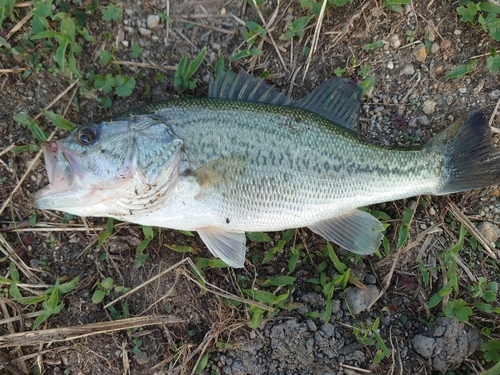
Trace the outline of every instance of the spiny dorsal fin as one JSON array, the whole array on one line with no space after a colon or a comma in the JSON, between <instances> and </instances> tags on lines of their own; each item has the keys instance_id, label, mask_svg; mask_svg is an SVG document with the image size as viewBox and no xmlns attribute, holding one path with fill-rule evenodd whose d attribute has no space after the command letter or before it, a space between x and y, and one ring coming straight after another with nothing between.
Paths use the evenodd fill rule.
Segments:
<instances>
[{"instance_id":1,"label":"spiny dorsal fin","mask_svg":"<svg viewBox=\"0 0 500 375\"><path fill-rule=\"evenodd\" d=\"M322 116L340 125L353 130L357 129L359 121L359 114L362 92L362 88L356 84L346 79L337 78L333 78L324 82L309 94L298 102L295 107L306 109Z\"/></svg>"},{"instance_id":2,"label":"spiny dorsal fin","mask_svg":"<svg viewBox=\"0 0 500 375\"><path fill-rule=\"evenodd\" d=\"M243 72L237 74L231 71L227 71L221 70L215 79L210 81L208 97L213 98L244 101L261 102L284 106L294 106L295 102L279 91L272 86L270 86L262 79L249 76Z\"/></svg>"}]
</instances>

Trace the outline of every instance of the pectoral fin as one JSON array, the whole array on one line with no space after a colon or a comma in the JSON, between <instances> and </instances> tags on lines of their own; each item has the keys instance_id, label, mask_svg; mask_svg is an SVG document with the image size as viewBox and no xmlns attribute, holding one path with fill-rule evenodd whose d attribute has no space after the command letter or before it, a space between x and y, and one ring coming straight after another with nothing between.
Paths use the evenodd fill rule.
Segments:
<instances>
[{"instance_id":1,"label":"pectoral fin","mask_svg":"<svg viewBox=\"0 0 500 375\"><path fill-rule=\"evenodd\" d=\"M213 255L222 259L229 266L237 268L242 268L244 265L246 249L246 238L244 232L235 232L213 227L208 227L204 228L196 229L201 238Z\"/></svg>"},{"instance_id":2,"label":"pectoral fin","mask_svg":"<svg viewBox=\"0 0 500 375\"><path fill-rule=\"evenodd\" d=\"M314 232L354 253L362 255L367 255L372 254L378 250L383 236L382 232L384 228L380 221L368 213L358 210L353 211L344 215L321 221L308 227Z\"/></svg>"}]
</instances>

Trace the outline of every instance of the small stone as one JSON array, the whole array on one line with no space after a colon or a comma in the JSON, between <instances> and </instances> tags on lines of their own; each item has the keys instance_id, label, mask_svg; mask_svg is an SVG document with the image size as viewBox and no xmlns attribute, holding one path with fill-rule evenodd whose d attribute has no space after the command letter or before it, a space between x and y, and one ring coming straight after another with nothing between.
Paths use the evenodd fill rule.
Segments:
<instances>
[{"instance_id":1,"label":"small stone","mask_svg":"<svg viewBox=\"0 0 500 375\"><path fill-rule=\"evenodd\" d=\"M488 242L493 243L497 241L500 236L500 228L496 225L490 222L486 221L484 221L479 224L477 228L479 231Z\"/></svg>"},{"instance_id":2,"label":"small stone","mask_svg":"<svg viewBox=\"0 0 500 375\"><path fill-rule=\"evenodd\" d=\"M133 10L130 8L126 7L125 9L125 13L129 16L133 16L134 14L134 10Z\"/></svg>"},{"instance_id":3,"label":"small stone","mask_svg":"<svg viewBox=\"0 0 500 375\"><path fill-rule=\"evenodd\" d=\"M439 43L432 43L431 48L431 53L435 54L436 53L439 51L440 47Z\"/></svg>"},{"instance_id":4,"label":"small stone","mask_svg":"<svg viewBox=\"0 0 500 375\"><path fill-rule=\"evenodd\" d=\"M455 29L454 32L455 35L459 35L463 33L462 32L460 29Z\"/></svg>"},{"instance_id":5,"label":"small stone","mask_svg":"<svg viewBox=\"0 0 500 375\"><path fill-rule=\"evenodd\" d=\"M405 75L413 75L415 72L414 68L412 64L407 64L403 69L402 73Z\"/></svg>"},{"instance_id":6,"label":"small stone","mask_svg":"<svg viewBox=\"0 0 500 375\"><path fill-rule=\"evenodd\" d=\"M329 323L327 323L323 325L322 324L321 329L324 333L326 337L330 337L334 335L335 329L333 325Z\"/></svg>"},{"instance_id":7,"label":"small stone","mask_svg":"<svg viewBox=\"0 0 500 375\"><path fill-rule=\"evenodd\" d=\"M434 349L435 343L435 339L428 337L420 335L415 335L412 341L415 351L423 357L428 359L432 356Z\"/></svg>"},{"instance_id":8,"label":"small stone","mask_svg":"<svg viewBox=\"0 0 500 375\"><path fill-rule=\"evenodd\" d=\"M395 34L391 36L388 41L391 48L392 48L396 49L400 47L401 43L401 42L398 35Z\"/></svg>"},{"instance_id":9,"label":"small stone","mask_svg":"<svg viewBox=\"0 0 500 375\"><path fill-rule=\"evenodd\" d=\"M500 96L500 90L496 89L497 90L494 90L487 95L492 99L498 99Z\"/></svg>"},{"instance_id":10,"label":"small stone","mask_svg":"<svg viewBox=\"0 0 500 375\"><path fill-rule=\"evenodd\" d=\"M314 322L314 321L310 320L310 319L306 321L306 323L309 329L314 332L317 331L317 327L315 323Z\"/></svg>"},{"instance_id":11,"label":"small stone","mask_svg":"<svg viewBox=\"0 0 500 375\"><path fill-rule=\"evenodd\" d=\"M141 35L147 37L151 35L152 33L152 31L144 28L140 27L138 30Z\"/></svg>"},{"instance_id":12,"label":"small stone","mask_svg":"<svg viewBox=\"0 0 500 375\"><path fill-rule=\"evenodd\" d=\"M459 88L458 90L461 94L465 94L467 92L467 88L463 87Z\"/></svg>"},{"instance_id":13,"label":"small stone","mask_svg":"<svg viewBox=\"0 0 500 375\"><path fill-rule=\"evenodd\" d=\"M370 284L372 285L376 284L377 280L375 276L371 274L366 274L365 279L366 280L364 280L366 284Z\"/></svg>"},{"instance_id":14,"label":"small stone","mask_svg":"<svg viewBox=\"0 0 500 375\"><path fill-rule=\"evenodd\" d=\"M445 39L441 42L440 47L440 48L445 50L450 49L452 45L450 41L446 39Z\"/></svg>"},{"instance_id":15,"label":"small stone","mask_svg":"<svg viewBox=\"0 0 500 375\"><path fill-rule=\"evenodd\" d=\"M436 210L432 207L430 207L428 211L429 215L434 216L436 214Z\"/></svg>"},{"instance_id":16,"label":"small stone","mask_svg":"<svg viewBox=\"0 0 500 375\"><path fill-rule=\"evenodd\" d=\"M394 63L391 61L390 60L387 64L387 68L392 70L394 67Z\"/></svg>"},{"instance_id":17,"label":"small stone","mask_svg":"<svg viewBox=\"0 0 500 375\"><path fill-rule=\"evenodd\" d=\"M365 310L366 310L373 300L378 296L379 292L378 288L374 285L367 285L367 288L362 289L360 288L352 288L348 290L345 294L345 300L354 316L356 315Z\"/></svg>"},{"instance_id":18,"label":"small stone","mask_svg":"<svg viewBox=\"0 0 500 375\"><path fill-rule=\"evenodd\" d=\"M423 223L421 225L420 223L420 227L422 230L426 230L427 229L427 225Z\"/></svg>"},{"instance_id":19,"label":"small stone","mask_svg":"<svg viewBox=\"0 0 500 375\"><path fill-rule=\"evenodd\" d=\"M148 15L147 20L147 25L148 29L153 29L159 26L160 20L159 16L155 15Z\"/></svg>"},{"instance_id":20,"label":"small stone","mask_svg":"<svg viewBox=\"0 0 500 375\"><path fill-rule=\"evenodd\" d=\"M123 46L128 47L129 46L129 42L126 40L124 40L121 42Z\"/></svg>"},{"instance_id":21,"label":"small stone","mask_svg":"<svg viewBox=\"0 0 500 375\"><path fill-rule=\"evenodd\" d=\"M130 34L134 34L135 33L135 29L133 27L129 26L124 26L124 30L128 33Z\"/></svg>"},{"instance_id":22,"label":"small stone","mask_svg":"<svg viewBox=\"0 0 500 375\"><path fill-rule=\"evenodd\" d=\"M413 54L416 60L420 62L426 61L425 60L427 56L427 52L426 49L424 45L420 44L414 49Z\"/></svg>"},{"instance_id":23,"label":"small stone","mask_svg":"<svg viewBox=\"0 0 500 375\"><path fill-rule=\"evenodd\" d=\"M416 120L420 125L427 126L429 123L429 118L428 120L427 116L423 115L418 117L417 116Z\"/></svg>"},{"instance_id":24,"label":"small stone","mask_svg":"<svg viewBox=\"0 0 500 375\"><path fill-rule=\"evenodd\" d=\"M430 114L434 113L435 109L437 103L433 101L429 100L425 100L422 106L422 109L425 114Z\"/></svg>"}]
</instances>

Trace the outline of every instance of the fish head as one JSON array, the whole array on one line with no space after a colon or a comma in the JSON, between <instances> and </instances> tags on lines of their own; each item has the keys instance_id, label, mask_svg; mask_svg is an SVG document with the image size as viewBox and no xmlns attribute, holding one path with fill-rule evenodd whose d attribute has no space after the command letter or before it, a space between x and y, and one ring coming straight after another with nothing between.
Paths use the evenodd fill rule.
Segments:
<instances>
[{"instance_id":1,"label":"fish head","mask_svg":"<svg viewBox=\"0 0 500 375\"><path fill-rule=\"evenodd\" d=\"M158 203L160 192L164 197L172 184L172 177L179 174L180 157L182 142L171 133L168 126L161 121L147 116L138 116L126 120L112 121L99 124L86 124L76 128L66 139L46 142L42 144L49 184L35 194L34 203L38 208L62 211L81 216L121 216L129 212L138 204L137 198L147 199L156 194L154 201Z\"/></svg>"}]
</instances>

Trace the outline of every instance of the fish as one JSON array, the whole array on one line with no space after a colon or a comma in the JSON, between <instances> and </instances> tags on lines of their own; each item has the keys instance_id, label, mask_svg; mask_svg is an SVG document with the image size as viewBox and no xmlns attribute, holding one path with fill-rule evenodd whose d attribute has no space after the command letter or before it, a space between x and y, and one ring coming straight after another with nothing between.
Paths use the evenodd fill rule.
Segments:
<instances>
[{"instance_id":1,"label":"fish","mask_svg":"<svg viewBox=\"0 0 500 375\"><path fill-rule=\"evenodd\" d=\"M246 248L246 232L268 232L305 227L355 254L368 255L378 251L385 227L373 216L359 207L421 195L442 195L495 185L500 182L500 154L493 145L491 131L483 112L475 110L453 122L424 145L416 148L389 147L364 140L357 131L362 93L361 87L348 79L329 79L299 101L295 101L262 80L245 74L222 69L210 83L207 98L184 97L141 107L111 119L80 125L66 138L42 143L49 184L34 194L34 204L40 209L61 211L80 216L108 217L143 225L197 232L210 252L231 267L244 267Z\"/></svg>"}]
</instances>

